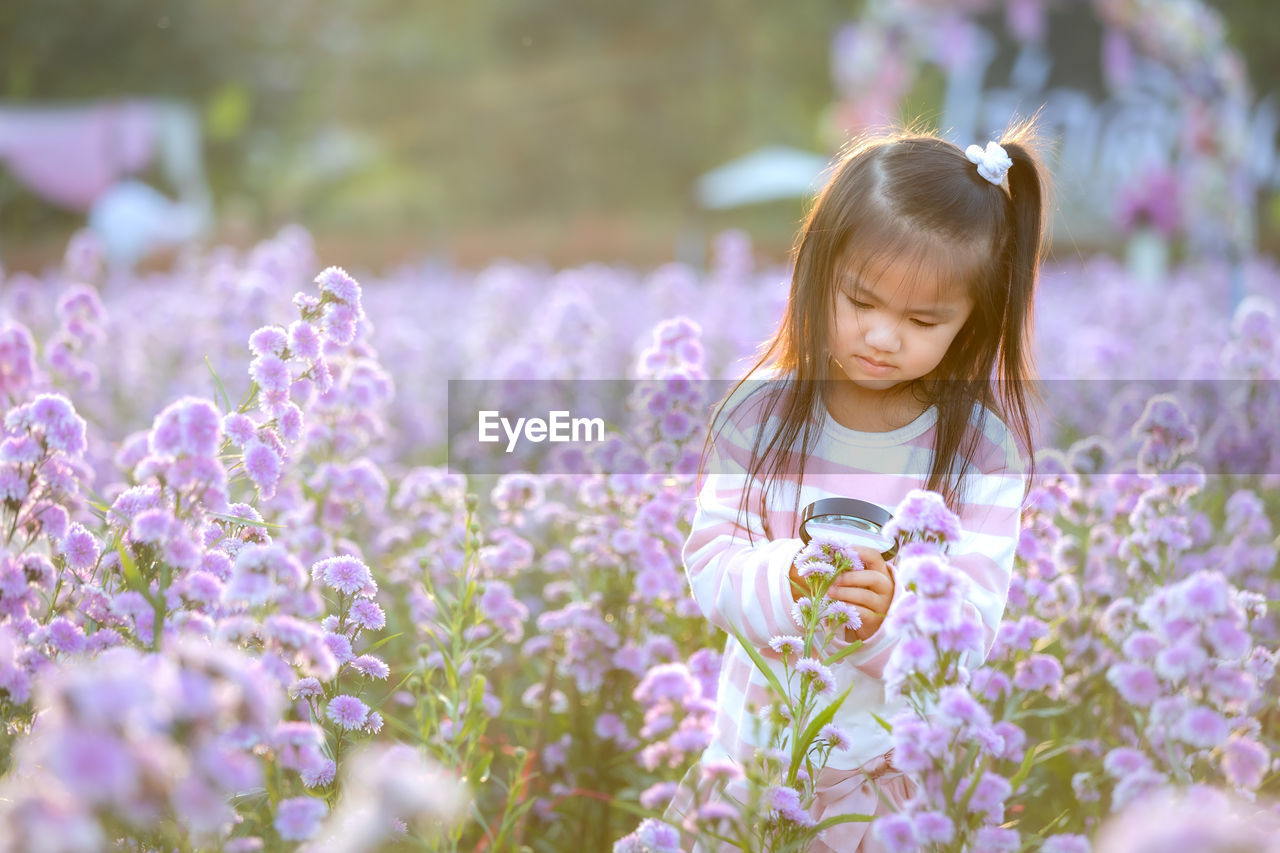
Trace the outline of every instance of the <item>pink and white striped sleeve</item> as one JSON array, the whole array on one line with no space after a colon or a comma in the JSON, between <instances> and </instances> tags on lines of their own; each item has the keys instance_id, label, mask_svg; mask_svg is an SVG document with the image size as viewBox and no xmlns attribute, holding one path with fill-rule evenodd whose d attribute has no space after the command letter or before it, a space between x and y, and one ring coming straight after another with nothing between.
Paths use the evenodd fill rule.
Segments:
<instances>
[{"instance_id":1,"label":"pink and white striped sleeve","mask_svg":"<svg viewBox=\"0 0 1280 853\"><path fill-rule=\"evenodd\" d=\"M717 434L698 496L693 524L681 554L694 599L709 622L731 634L735 627L752 646L764 648L774 636L801 633L793 617L789 575L794 558L804 545L799 538L767 539L760 515L753 510L760 483L749 479L747 471L751 447L743 433L731 421ZM749 488L753 502L740 514L739 503Z\"/></svg>"}]
</instances>

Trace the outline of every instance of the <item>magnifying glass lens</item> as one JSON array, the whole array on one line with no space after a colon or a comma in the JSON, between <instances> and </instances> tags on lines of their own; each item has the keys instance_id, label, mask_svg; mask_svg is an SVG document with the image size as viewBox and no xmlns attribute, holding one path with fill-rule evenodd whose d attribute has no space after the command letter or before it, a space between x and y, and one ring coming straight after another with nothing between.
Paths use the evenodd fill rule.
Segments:
<instances>
[{"instance_id":1,"label":"magnifying glass lens","mask_svg":"<svg viewBox=\"0 0 1280 853\"><path fill-rule=\"evenodd\" d=\"M847 544L867 547L882 552L887 550L893 546L893 540L881 533L879 527L865 520L843 516L820 516L810 519L806 524L806 530L811 538L822 538Z\"/></svg>"},{"instance_id":2,"label":"magnifying glass lens","mask_svg":"<svg viewBox=\"0 0 1280 853\"><path fill-rule=\"evenodd\" d=\"M896 541L882 531L891 518L891 514L883 508L869 502L848 498L833 497L818 500L808 505L803 512L800 527L801 539L807 543L814 537L877 550L888 560L896 551Z\"/></svg>"}]
</instances>

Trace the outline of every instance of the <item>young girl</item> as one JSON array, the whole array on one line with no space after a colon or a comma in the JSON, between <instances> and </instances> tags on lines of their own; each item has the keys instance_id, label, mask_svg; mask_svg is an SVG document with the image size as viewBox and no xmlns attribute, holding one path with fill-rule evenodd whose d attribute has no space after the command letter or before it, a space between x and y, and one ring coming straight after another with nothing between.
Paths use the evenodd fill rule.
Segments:
<instances>
[{"instance_id":1,"label":"young girl","mask_svg":"<svg viewBox=\"0 0 1280 853\"><path fill-rule=\"evenodd\" d=\"M801 633L792 613L800 512L810 501L832 496L856 497L892 510L910 490L924 487L942 494L966 531L950 552L951 561L972 579L967 600L981 617L989 650L1005 606L1027 480L1032 440L1031 310L1041 250L1043 174L1024 124L994 143L964 151L938 137L904 132L855 144L841 157L799 233L788 305L778 330L746 377L721 404L707 439L695 519L682 556L694 596L706 618L729 633L719 679L716 738L691 773L742 762L768 743L757 719L769 700L767 681L728 630L735 627L783 679L781 658L768 647L772 637ZM882 814L910 796L914 786L893 768L888 734L880 724L906 705L886 698L883 672L895 642L880 626L895 599L894 562L869 549L858 549L867 570L843 573L828 594L858 611L862 627L831 638L828 653L860 639L862 646L835 664L835 696L853 686L834 721L852 742L833 753L816 785L815 820L845 813ZM880 850L863 822L831 828L811 851ZM690 809L688 776L667 815L677 823Z\"/></svg>"}]
</instances>

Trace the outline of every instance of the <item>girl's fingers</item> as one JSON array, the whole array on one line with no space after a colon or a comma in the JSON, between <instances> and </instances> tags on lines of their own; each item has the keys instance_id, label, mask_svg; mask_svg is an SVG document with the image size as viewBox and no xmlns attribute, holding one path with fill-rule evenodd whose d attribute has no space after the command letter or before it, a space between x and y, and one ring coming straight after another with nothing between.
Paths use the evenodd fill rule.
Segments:
<instances>
[{"instance_id":1,"label":"girl's fingers","mask_svg":"<svg viewBox=\"0 0 1280 853\"><path fill-rule=\"evenodd\" d=\"M848 571L843 573L836 579L831 588L857 588L870 589L884 595L891 594L893 587L893 582L887 574L877 571L862 570L864 571Z\"/></svg>"},{"instance_id":2,"label":"girl's fingers","mask_svg":"<svg viewBox=\"0 0 1280 853\"><path fill-rule=\"evenodd\" d=\"M885 561L881 553L873 549L861 546L854 546L856 551L861 559L865 570L881 572L887 571Z\"/></svg>"},{"instance_id":3,"label":"girl's fingers","mask_svg":"<svg viewBox=\"0 0 1280 853\"><path fill-rule=\"evenodd\" d=\"M887 595L880 594L868 589L849 587L830 587L827 594L829 598L880 613L886 612L890 600Z\"/></svg>"},{"instance_id":4,"label":"girl's fingers","mask_svg":"<svg viewBox=\"0 0 1280 853\"><path fill-rule=\"evenodd\" d=\"M883 621L883 616L865 608L854 605L854 609L861 618L861 626L851 633L859 639L865 640L875 632Z\"/></svg>"}]
</instances>

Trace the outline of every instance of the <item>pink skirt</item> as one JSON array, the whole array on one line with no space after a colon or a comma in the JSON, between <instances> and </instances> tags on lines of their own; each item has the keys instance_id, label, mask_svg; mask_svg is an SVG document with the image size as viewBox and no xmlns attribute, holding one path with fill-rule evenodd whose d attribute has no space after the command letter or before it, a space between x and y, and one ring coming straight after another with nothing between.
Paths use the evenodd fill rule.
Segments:
<instances>
[{"instance_id":1,"label":"pink skirt","mask_svg":"<svg viewBox=\"0 0 1280 853\"><path fill-rule=\"evenodd\" d=\"M860 814L878 817L898 811L916 790L915 784L893 766L891 751L854 770L822 769L815 787L815 799L809 811L816 823L838 815ZM681 828L683 849L692 853L727 853L735 848L707 839L699 839L683 822L694 806L694 792L701 773L701 764L695 764L684 776L674 797L663 816L665 821ZM810 853L885 853L886 849L870 832L871 822L849 822L830 827L809 846ZM713 797L725 790L740 802L746 799L745 787L740 782L716 787Z\"/></svg>"}]
</instances>

